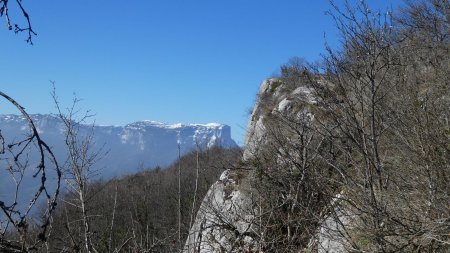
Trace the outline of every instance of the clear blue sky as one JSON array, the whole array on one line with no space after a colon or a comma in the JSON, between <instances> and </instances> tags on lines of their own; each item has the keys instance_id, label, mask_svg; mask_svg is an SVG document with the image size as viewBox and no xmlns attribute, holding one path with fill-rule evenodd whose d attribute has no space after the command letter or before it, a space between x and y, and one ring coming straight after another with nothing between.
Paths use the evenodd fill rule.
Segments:
<instances>
[{"instance_id":1,"label":"clear blue sky","mask_svg":"<svg viewBox=\"0 0 450 253\"><path fill-rule=\"evenodd\" d=\"M2 50L0 56L0 90L11 95L32 113L47 113L56 112L50 96L51 88L50 80L56 81L56 88L63 104L68 105L74 91L83 101L80 106L96 113L96 123L106 125L120 125L146 119L169 123L200 123L217 122L231 125L233 138L242 145L249 112L252 107L260 82L278 71L279 66L292 57L299 56L311 61L319 60L324 47L324 33L332 45L336 44L336 34L331 18L324 14L330 7L327 0L155 0L108 1L104 0L59 1L49 0L22 0L30 13L33 26L38 35L34 40L34 47L24 43L25 34L15 34L7 31L3 18L0 23L0 43ZM399 0L370 0L370 4L379 9L398 5ZM2 101L0 113L18 113Z\"/></svg>"}]
</instances>

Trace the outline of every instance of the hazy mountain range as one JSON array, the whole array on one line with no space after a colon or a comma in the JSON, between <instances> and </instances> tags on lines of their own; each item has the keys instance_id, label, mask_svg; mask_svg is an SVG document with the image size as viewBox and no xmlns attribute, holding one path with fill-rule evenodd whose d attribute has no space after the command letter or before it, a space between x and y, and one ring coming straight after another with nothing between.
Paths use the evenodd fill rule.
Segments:
<instances>
[{"instance_id":1,"label":"hazy mountain range","mask_svg":"<svg viewBox=\"0 0 450 253\"><path fill-rule=\"evenodd\" d=\"M102 175L106 176L126 174L145 168L157 166L166 166L173 162L178 156L178 144L183 155L197 147L204 149L215 146L228 147L236 147L237 145L231 138L231 130L229 126L217 123L203 124L176 124L170 125L152 121L141 121L122 126L80 125L80 138L92 132L94 137L93 151L102 149L105 156L95 165L102 170ZM31 116L43 140L52 147L55 154L60 160L64 160L66 153L64 142L65 127L59 118L51 115L33 114ZM29 130L28 125L23 116L13 115L0 115L0 127L6 143L25 135Z\"/></svg>"},{"instance_id":2,"label":"hazy mountain range","mask_svg":"<svg viewBox=\"0 0 450 253\"><path fill-rule=\"evenodd\" d=\"M79 137L82 138L92 133L94 142L91 148L93 152L101 150L102 158L97 161L93 170L97 171L92 179L105 179L134 173L140 170L157 166L163 167L169 165L177 159L179 154L184 155L198 147L203 150L215 146L228 147L226 148L238 146L231 138L231 130L229 126L217 123L203 124L176 124L170 125L152 121L141 121L121 126L79 125ZM67 152L65 145L65 126L60 118L50 115L35 114L31 116L41 137L51 148L58 160L59 164L66 162ZM30 130L27 122L23 116L13 115L0 115L0 128L5 148L10 143L23 140ZM5 200L12 198L15 183L6 169L8 165L7 161L2 159L9 154L5 153L0 158L0 199ZM36 152L31 152L29 159L31 161L27 175L22 184L22 193L18 199L29 199L40 184L40 178L31 177L37 156ZM54 176L48 175L48 180L54 180Z\"/></svg>"}]
</instances>

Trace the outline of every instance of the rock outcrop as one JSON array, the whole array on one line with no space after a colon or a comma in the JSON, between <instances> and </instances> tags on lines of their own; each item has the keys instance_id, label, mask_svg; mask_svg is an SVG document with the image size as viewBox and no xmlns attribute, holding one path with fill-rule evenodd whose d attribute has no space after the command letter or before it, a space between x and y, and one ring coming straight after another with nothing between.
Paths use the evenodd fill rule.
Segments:
<instances>
[{"instance_id":1,"label":"rock outcrop","mask_svg":"<svg viewBox=\"0 0 450 253\"><path fill-rule=\"evenodd\" d=\"M213 184L202 203L186 242L184 252L190 253L197 252L205 253L214 252L258 252L259 247L257 238L261 232L255 225L254 219L258 219L258 208L256 204L258 200L258 195L252 188L250 180L257 173L251 169L241 169L237 168L225 171L217 182ZM256 103L249 121L243 157L243 164L251 161L265 146L270 145L270 139L266 138L267 134L266 118L279 113L302 115L311 115L306 109L298 110L297 103L313 105L317 103L312 90L306 86L296 87L289 87L283 84L281 80L273 78L264 81L261 85Z\"/></svg>"}]
</instances>

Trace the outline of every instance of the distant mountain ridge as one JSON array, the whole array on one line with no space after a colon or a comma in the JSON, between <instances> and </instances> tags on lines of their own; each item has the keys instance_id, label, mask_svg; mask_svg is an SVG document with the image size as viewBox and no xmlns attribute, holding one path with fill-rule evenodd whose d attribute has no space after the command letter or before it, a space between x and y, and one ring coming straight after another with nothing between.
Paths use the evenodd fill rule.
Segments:
<instances>
[{"instance_id":1,"label":"distant mountain ridge","mask_svg":"<svg viewBox=\"0 0 450 253\"><path fill-rule=\"evenodd\" d=\"M95 144L92 150L101 149L108 154L95 165L100 169L102 177L109 178L109 177L133 173L140 169L158 166L166 166L175 161L178 156L178 146L182 156L196 148L205 149L217 146L230 148L238 146L231 137L231 128L227 125L215 123L203 124L167 124L147 120L132 123L124 126L80 125L80 136L85 136L93 130ZM64 125L58 117L46 114L32 114L31 116L43 140L51 146L57 158L63 161L66 155L66 150L64 146ZM30 130L23 116L15 115L0 115L0 128L6 141L22 136Z\"/></svg>"}]
</instances>

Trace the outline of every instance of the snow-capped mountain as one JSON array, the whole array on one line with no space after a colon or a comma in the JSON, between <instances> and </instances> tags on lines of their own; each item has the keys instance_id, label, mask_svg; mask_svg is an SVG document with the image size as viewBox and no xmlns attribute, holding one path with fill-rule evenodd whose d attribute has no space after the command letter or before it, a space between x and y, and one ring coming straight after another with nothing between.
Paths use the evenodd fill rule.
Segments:
<instances>
[{"instance_id":1,"label":"snow-capped mountain","mask_svg":"<svg viewBox=\"0 0 450 253\"><path fill-rule=\"evenodd\" d=\"M141 121L122 126L80 125L79 135L83 137L92 132L94 137L93 151L101 149L106 155L96 163L96 168L101 170L102 177L107 178L132 173L144 168L148 168L156 166L167 166L176 160L178 156L178 145L182 155L198 147L202 149L218 146L229 148L238 146L231 138L231 130L229 126L215 123L205 124L177 124L169 125L153 121ZM62 121L57 117L50 115L35 114L31 116L43 140L50 145L57 158L63 162L66 156L64 144L64 137L65 129ZM0 130L6 142L13 140L25 135L29 131L28 124L23 116L13 115L0 115Z\"/></svg>"},{"instance_id":2,"label":"snow-capped mountain","mask_svg":"<svg viewBox=\"0 0 450 253\"><path fill-rule=\"evenodd\" d=\"M113 177L134 173L145 168L151 168L157 166L163 167L170 164L176 160L179 154L183 155L196 148L205 149L215 146L219 146L228 148L238 146L231 138L230 127L226 125L214 123L208 124L179 124L169 125L152 121L143 121L121 126L79 125L78 136L81 140L92 133L93 141L90 149L93 153L100 150L100 158L91 169L96 174L91 174L91 179L109 179ZM21 178L19 171L12 171L11 168L19 168L10 164L15 163L13 155L8 152L8 145L22 141L28 136L30 129L27 122L23 116L13 115L0 115L0 200L9 205L17 203L20 210L25 211L28 204L41 185L41 176L33 177L33 174L37 172L38 156L36 149L33 145L28 145L17 162L23 164L28 164L25 177ZM67 156L67 149L65 145L65 129L63 122L56 116L36 114L30 115L42 139L50 146L60 165L65 163ZM46 174L48 191L54 192L56 185L56 173L49 168ZM16 154L27 145L23 141L20 146L14 146ZM15 201L16 183L20 183L17 199ZM68 187L63 180L63 188ZM51 168L50 162L46 163ZM28 148L33 151L28 152Z\"/></svg>"}]
</instances>

